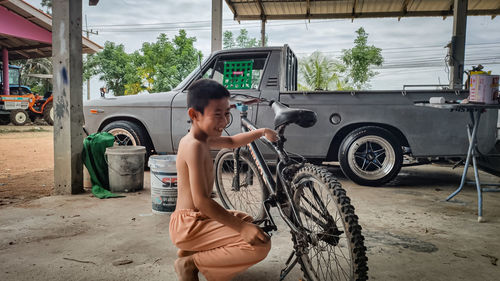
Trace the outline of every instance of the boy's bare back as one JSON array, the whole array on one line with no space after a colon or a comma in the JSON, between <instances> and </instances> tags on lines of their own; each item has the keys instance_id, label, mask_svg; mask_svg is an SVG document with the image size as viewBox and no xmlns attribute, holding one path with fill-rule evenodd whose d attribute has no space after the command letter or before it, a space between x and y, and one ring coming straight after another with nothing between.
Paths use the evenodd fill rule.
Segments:
<instances>
[{"instance_id":1,"label":"boy's bare back","mask_svg":"<svg viewBox=\"0 0 500 281\"><path fill-rule=\"evenodd\" d=\"M177 209L193 209L198 210L194 204L193 199L190 181L189 168L186 159L193 158L199 159L198 163L200 170L204 171L205 176L205 193L201 196L208 196L212 193L214 179L213 178L213 165L208 144L196 139L190 132L181 139L177 156L176 164L178 175L178 190ZM194 154L200 152L203 152L199 154Z\"/></svg>"}]
</instances>

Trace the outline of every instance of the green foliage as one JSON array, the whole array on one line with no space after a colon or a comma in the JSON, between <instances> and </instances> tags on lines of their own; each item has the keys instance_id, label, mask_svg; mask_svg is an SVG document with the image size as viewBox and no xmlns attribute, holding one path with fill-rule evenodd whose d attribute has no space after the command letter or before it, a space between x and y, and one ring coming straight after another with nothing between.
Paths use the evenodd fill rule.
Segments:
<instances>
[{"instance_id":1,"label":"green foliage","mask_svg":"<svg viewBox=\"0 0 500 281\"><path fill-rule=\"evenodd\" d=\"M355 31L358 35L354 42L355 46L351 49L347 49L342 50L343 54L341 58L345 66L345 71L348 75L350 84L352 84L355 89L360 89L369 87L368 81L378 73L370 69L373 66L381 66L383 62L383 58L381 54L381 49L372 45L368 47L367 43L368 35L362 27Z\"/></svg>"},{"instance_id":2,"label":"green foliage","mask_svg":"<svg viewBox=\"0 0 500 281\"><path fill-rule=\"evenodd\" d=\"M116 45L111 42L106 42L105 46L103 51L89 57L84 64L84 79L86 79L97 74L101 80L105 81L107 88L113 91L114 95L127 95L136 94L141 91L156 92L169 91L182 81L198 64L198 60L202 56L201 52L194 48L195 37L187 37L185 30L180 30L178 35L171 40L164 34L160 34L156 42L151 43L147 42L143 44L141 50L130 54L125 53L123 45Z\"/></svg>"},{"instance_id":3,"label":"green foliage","mask_svg":"<svg viewBox=\"0 0 500 281\"><path fill-rule=\"evenodd\" d=\"M299 61L299 80L298 89L303 91L326 90L344 90L349 87L347 86L345 80L338 74L342 71L343 67L340 62L337 61L324 55L320 51L315 51L309 56Z\"/></svg>"},{"instance_id":4,"label":"green foliage","mask_svg":"<svg viewBox=\"0 0 500 281\"><path fill-rule=\"evenodd\" d=\"M52 74L53 71L52 66L52 62L51 58L37 58L33 59L28 59L24 60L14 61L13 64L21 67L21 84L25 85L31 88L32 92L37 94L44 95L48 91L52 89L51 79L39 78L31 76L29 75L34 74Z\"/></svg>"},{"instance_id":5,"label":"green foliage","mask_svg":"<svg viewBox=\"0 0 500 281\"><path fill-rule=\"evenodd\" d=\"M246 29L240 29L240 33L235 39L232 31L225 31L223 35L223 49L240 48L245 48L258 47L262 46L262 41L255 38L250 38ZM268 39L266 34L265 42L265 46L267 46L267 43Z\"/></svg>"},{"instance_id":6,"label":"green foliage","mask_svg":"<svg viewBox=\"0 0 500 281\"><path fill-rule=\"evenodd\" d=\"M124 47L122 44L116 45L115 43L107 41L104 46L104 49L100 52L96 54L88 56L84 63L84 79L86 80L95 75L98 75L100 80L106 81L106 87L113 92L115 96L124 95L125 91L125 84L138 80L135 76L136 69L131 56L124 51Z\"/></svg>"},{"instance_id":7,"label":"green foliage","mask_svg":"<svg viewBox=\"0 0 500 281\"><path fill-rule=\"evenodd\" d=\"M52 0L41 0L41 6L46 8L45 12L50 15L52 10Z\"/></svg>"}]
</instances>

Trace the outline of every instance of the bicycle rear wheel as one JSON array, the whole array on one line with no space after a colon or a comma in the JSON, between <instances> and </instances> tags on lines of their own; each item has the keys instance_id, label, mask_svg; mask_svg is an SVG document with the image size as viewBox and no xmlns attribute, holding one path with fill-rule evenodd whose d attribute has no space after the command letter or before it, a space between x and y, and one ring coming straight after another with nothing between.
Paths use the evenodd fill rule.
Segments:
<instances>
[{"instance_id":1,"label":"bicycle rear wheel","mask_svg":"<svg viewBox=\"0 0 500 281\"><path fill-rule=\"evenodd\" d=\"M296 250L300 251L299 262L306 279L310 281L351 280L367 280L367 259L365 253L364 238L361 232L361 228L358 223L358 218L354 213L354 209L339 182L326 169L306 163L293 177L293 201L299 217L299 223L304 229L304 235L292 235Z\"/></svg>"},{"instance_id":2,"label":"bicycle rear wheel","mask_svg":"<svg viewBox=\"0 0 500 281\"><path fill-rule=\"evenodd\" d=\"M233 185L233 180L235 176L234 162L234 150L224 149L217 154L215 162L215 183L217 192L221 201L225 208L242 211L252 216L256 220L262 219L265 215L263 204L263 200L267 197L268 192L265 188L264 183L254 162L249 155L248 151L241 149L238 156L239 162L239 184L236 186Z\"/></svg>"}]
</instances>

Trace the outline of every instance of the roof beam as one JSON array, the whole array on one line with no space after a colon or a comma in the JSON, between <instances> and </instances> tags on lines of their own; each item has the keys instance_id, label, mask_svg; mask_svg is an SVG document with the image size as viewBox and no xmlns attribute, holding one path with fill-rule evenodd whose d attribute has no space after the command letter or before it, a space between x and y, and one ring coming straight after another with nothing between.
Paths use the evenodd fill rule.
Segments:
<instances>
[{"instance_id":1,"label":"roof beam","mask_svg":"<svg viewBox=\"0 0 500 281\"><path fill-rule=\"evenodd\" d=\"M19 51L17 50L24 51L33 50L43 48L49 48L52 46L49 44L41 44L37 45L30 45L19 47L10 48L9 50L14 51Z\"/></svg>"},{"instance_id":2,"label":"roof beam","mask_svg":"<svg viewBox=\"0 0 500 281\"><path fill-rule=\"evenodd\" d=\"M226 3L232 12L234 16L235 21L238 16L237 11L234 6L233 2L230 0L225 0Z\"/></svg>"},{"instance_id":3,"label":"roof beam","mask_svg":"<svg viewBox=\"0 0 500 281\"><path fill-rule=\"evenodd\" d=\"M306 17L309 18L310 14L310 0L307 0L306 7Z\"/></svg>"},{"instance_id":4,"label":"roof beam","mask_svg":"<svg viewBox=\"0 0 500 281\"><path fill-rule=\"evenodd\" d=\"M408 5L411 0L404 0L404 2L402 4L401 12L403 15L407 14L407 11ZM402 17L398 17L398 22L401 18Z\"/></svg>"},{"instance_id":5,"label":"roof beam","mask_svg":"<svg viewBox=\"0 0 500 281\"><path fill-rule=\"evenodd\" d=\"M19 54L25 58L27 58L27 59L31 57L26 53L23 51L14 51Z\"/></svg>"},{"instance_id":6,"label":"roof beam","mask_svg":"<svg viewBox=\"0 0 500 281\"><path fill-rule=\"evenodd\" d=\"M39 49L34 49L33 51L38 54L42 56L43 56L46 54L44 53Z\"/></svg>"},{"instance_id":7,"label":"roof beam","mask_svg":"<svg viewBox=\"0 0 500 281\"><path fill-rule=\"evenodd\" d=\"M266 16L264 10L263 5L261 1L262 0L257 0L257 2L258 8L259 6L261 20L265 20Z\"/></svg>"},{"instance_id":8,"label":"roof beam","mask_svg":"<svg viewBox=\"0 0 500 281\"><path fill-rule=\"evenodd\" d=\"M453 15L453 11L410 11L403 14L401 11L396 12L375 12L352 15L352 13L326 14L310 14L308 17L304 14L290 14L270 15L266 15L266 20L283 20L306 19L327 19L358 18L364 18L401 17L445 17ZM469 10L467 15L472 16L491 16L500 14L500 8L493 10ZM262 20L260 15L241 15L234 18L239 21L244 20Z\"/></svg>"}]
</instances>

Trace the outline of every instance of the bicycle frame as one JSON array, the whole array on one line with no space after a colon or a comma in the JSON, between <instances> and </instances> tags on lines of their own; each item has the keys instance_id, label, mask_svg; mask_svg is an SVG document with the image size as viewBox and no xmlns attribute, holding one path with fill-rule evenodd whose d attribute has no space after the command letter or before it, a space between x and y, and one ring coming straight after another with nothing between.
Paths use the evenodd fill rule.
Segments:
<instances>
[{"instance_id":1,"label":"bicycle frame","mask_svg":"<svg viewBox=\"0 0 500 281\"><path fill-rule=\"evenodd\" d=\"M247 146L262 178L265 186L269 192L269 197L263 202L266 213L268 217L269 221L263 220L265 224L264 231L273 230L278 230L269 212L271 206L277 207L280 215L294 233L298 234L302 233L301 226L296 224L298 220L298 216L291 198L289 184L285 179L283 173L284 169L291 166L290 159L284 148L284 143L286 140L283 136L286 125L278 127L279 139L276 144L271 142L266 137L261 137L259 140L276 153L279 159L276 168L276 180L275 180L258 147L255 141L251 142ZM251 121L247 119L247 114L248 106L239 104L238 103L237 108L240 112L241 126L242 132L246 132L258 129ZM237 148L234 152L236 165L234 165L235 173L235 182L239 183L239 173L238 156L241 148ZM282 206L287 204L290 206L290 215L286 215L283 210ZM299 166L304 164L302 161Z\"/></svg>"}]
</instances>

